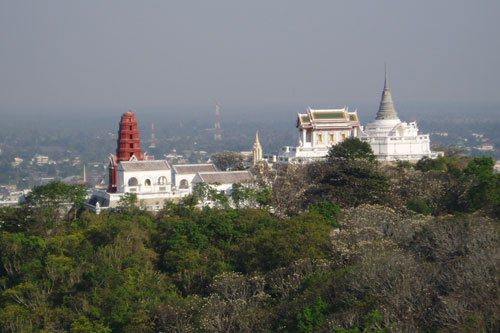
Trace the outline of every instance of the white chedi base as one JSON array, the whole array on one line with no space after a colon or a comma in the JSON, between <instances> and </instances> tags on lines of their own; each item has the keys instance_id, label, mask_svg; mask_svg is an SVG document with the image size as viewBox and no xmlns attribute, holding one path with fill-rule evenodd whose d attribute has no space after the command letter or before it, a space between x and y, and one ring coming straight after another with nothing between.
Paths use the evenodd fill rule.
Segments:
<instances>
[{"instance_id":1,"label":"white chedi base","mask_svg":"<svg viewBox=\"0 0 500 333\"><path fill-rule=\"evenodd\" d=\"M286 146L281 149L278 156L278 162L291 163L309 163L326 159L330 147L304 147L300 145L296 147Z\"/></svg>"},{"instance_id":2,"label":"white chedi base","mask_svg":"<svg viewBox=\"0 0 500 333\"><path fill-rule=\"evenodd\" d=\"M395 161L399 160L416 161L424 157L437 158L440 153L432 152L430 148L430 140L428 134L419 135L416 122L407 123L402 122L398 119L386 119L382 120L376 120L366 126L363 136L360 138L364 141L369 143L374 153L379 161Z\"/></svg>"}]
</instances>

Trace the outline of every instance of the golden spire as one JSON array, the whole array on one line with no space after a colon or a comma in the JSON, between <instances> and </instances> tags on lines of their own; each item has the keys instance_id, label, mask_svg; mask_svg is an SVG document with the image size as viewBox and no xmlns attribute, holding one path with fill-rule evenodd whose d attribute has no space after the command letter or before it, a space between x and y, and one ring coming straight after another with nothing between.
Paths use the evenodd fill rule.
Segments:
<instances>
[{"instance_id":1,"label":"golden spire","mask_svg":"<svg viewBox=\"0 0 500 333\"><path fill-rule=\"evenodd\" d=\"M257 130L256 135L256 140L253 146L253 150L252 148L253 154L253 164L255 165L262 160L262 147L259 141L258 132Z\"/></svg>"}]
</instances>

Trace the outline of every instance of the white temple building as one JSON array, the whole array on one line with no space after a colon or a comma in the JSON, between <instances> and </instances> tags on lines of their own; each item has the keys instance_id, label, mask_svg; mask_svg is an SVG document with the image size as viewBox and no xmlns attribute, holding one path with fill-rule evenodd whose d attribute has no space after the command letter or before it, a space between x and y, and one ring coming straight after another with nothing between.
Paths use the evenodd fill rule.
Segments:
<instances>
[{"instance_id":1,"label":"white temple building","mask_svg":"<svg viewBox=\"0 0 500 333\"><path fill-rule=\"evenodd\" d=\"M429 134L418 134L417 122L402 122L399 118L395 110L391 93L389 88L386 70L384 87L378 112L375 120L367 125L361 135L361 140L368 142L379 161L395 161L399 160L416 161L424 157L436 158L442 153L430 151L430 143Z\"/></svg>"},{"instance_id":2,"label":"white temple building","mask_svg":"<svg viewBox=\"0 0 500 333\"><path fill-rule=\"evenodd\" d=\"M86 206L98 214L102 209L114 208L120 206L120 201L125 193L131 193L135 194L140 205L154 211L161 209L164 205L166 201L179 199L192 193L191 188L181 189L177 189L172 181L172 171L170 166L166 160L141 160L132 159L129 161L119 161L117 168L117 190L113 194L107 191L95 189Z\"/></svg>"},{"instance_id":3,"label":"white temple building","mask_svg":"<svg viewBox=\"0 0 500 333\"><path fill-rule=\"evenodd\" d=\"M232 188L233 184L238 183L247 186L253 182L254 178L252 174L247 169L242 171L227 171L205 172L200 172L196 174L192 181L193 185L193 189L198 183L205 183L212 186L215 190L224 192L226 195L230 196L232 193Z\"/></svg>"},{"instance_id":4,"label":"white temple building","mask_svg":"<svg viewBox=\"0 0 500 333\"><path fill-rule=\"evenodd\" d=\"M306 163L311 162L325 158L331 146L341 142L350 137L357 137L361 135L361 129L356 110L352 112L346 107L339 109L314 109L308 108L305 114L298 113L297 126L299 130L299 145L295 147L286 146L281 149L278 155L278 162L293 163Z\"/></svg>"},{"instance_id":5,"label":"white temple building","mask_svg":"<svg viewBox=\"0 0 500 333\"><path fill-rule=\"evenodd\" d=\"M172 168L173 183L176 189L183 190L192 190L193 186L192 182L195 177L198 173L205 172L216 172L217 170L214 164L181 164L173 165Z\"/></svg>"},{"instance_id":6,"label":"white temple building","mask_svg":"<svg viewBox=\"0 0 500 333\"><path fill-rule=\"evenodd\" d=\"M134 113L130 111L122 115L117 143L116 155L110 155L109 174L109 186L107 190L101 189L95 189L85 207L97 213L104 209L115 208L121 205L120 200L127 194L136 194L138 205L152 211L156 211L162 208L167 201L178 201L182 198L193 193L194 188L198 183L205 182L216 189L230 195L233 184L240 183L249 186L255 177L248 171L217 171L214 164L187 164L170 166L166 160L152 160L147 158L146 154L142 154L137 123Z\"/></svg>"},{"instance_id":7,"label":"white temple building","mask_svg":"<svg viewBox=\"0 0 500 333\"><path fill-rule=\"evenodd\" d=\"M147 160L145 161L123 161L119 163L117 168L118 184L117 192L120 193L128 193L126 192L142 194L169 192L171 191L171 170L169 164L163 160Z\"/></svg>"},{"instance_id":8,"label":"white temple building","mask_svg":"<svg viewBox=\"0 0 500 333\"><path fill-rule=\"evenodd\" d=\"M417 161L424 157L436 158L443 153L439 152L431 152L429 134L419 134L416 122L402 122L396 113L388 83L386 70L385 82L379 109L375 121L371 122L363 129L359 122L357 112L350 112L347 107L340 109L307 109L307 113L298 113L297 126L299 133L299 145L295 147L286 146L281 149L277 158L277 162L292 163L308 163L325 159L331 146L335 145L343 141L348 137L357 137L369 143L374 153L379 161L396 161L400 160Z\"/></svg>"}]
</instances>

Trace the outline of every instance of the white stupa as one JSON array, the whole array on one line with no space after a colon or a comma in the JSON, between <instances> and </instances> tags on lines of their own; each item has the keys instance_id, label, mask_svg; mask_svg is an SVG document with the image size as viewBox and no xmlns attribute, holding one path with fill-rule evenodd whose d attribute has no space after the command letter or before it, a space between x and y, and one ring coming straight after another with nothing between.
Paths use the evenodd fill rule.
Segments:
<instances>
[{"instance_id":1,"label":"white stupa","mask_svg":"<svg viewBox=\"0 0 500 333\"><path fill-rule=\"evenodd\" d=\"M385 71L385 81L379 109L375 120L367 125L362 134L361 139L369 143L378 160L383 161L395 161L400 160L415 161L424 157L435 158L439 156L439 152L431 152L429 134L418 134L418 128L416 122L405 123L400 120L395 110L393 101L388 83L387 70Z\"/></svg>"}]
</instances>

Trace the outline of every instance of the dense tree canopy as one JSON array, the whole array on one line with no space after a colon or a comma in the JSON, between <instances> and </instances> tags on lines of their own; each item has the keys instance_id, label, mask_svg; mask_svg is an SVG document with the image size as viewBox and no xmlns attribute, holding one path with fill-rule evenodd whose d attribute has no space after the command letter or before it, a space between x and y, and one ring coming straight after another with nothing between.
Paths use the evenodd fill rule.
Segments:
<instances>
[{"instance_id":1,"label":"dense tree canopy","mask_svg":"<svg viewBox=\"0 0 500 333\"><path fill-rule=\"evenodd\" d=\"M223 151L225 152L215 153L210 156L214 164L218 169L222 171L231 170L240 170L244 169L243 162L244 158L242 154L237 152L229 151Z\"/></svg>"},{"instance_id":2,"label":"dense tree canopy","mask_svg":"<svg viewBox=\"0 0 500 333\"><path fill-rule=\"evenodd\" d=\"M369 162L374 162L376 158L371 148L370 144L357 138L353 137L350 137L345 140L337 145L333 145L329 151L328 155L328 159L332 162L340 162L344 163L351 162L357 160L366 160Z\"/></svg>"},{"instance_id":3,"label":"dense tree canopy","mask_svg":"<svg viewBox=\"0 0 500 333\"><path fill-rule=\"evenodd\" d=\"M176 203L170 202L158 213L147 212L138 207L133 196L125 196L118 211L105 211L99 216L86 211L60 209L63 204L80 205L81 188L57 183L34 189L24 206L0 208L0 332L329 332L452 331L475 332L500 330L500 279L499 176L493 172L493 160L486 158L468 159L445 157L440 162L444 167L423 160L419 165L378 165L368 157L356 157L304 166L292 165L279 169L271 187L246 187L237 183L233 188L234 197L230 198L208 186ZM203 194L219 204L201 206L199 200Z\"/></svg>"},{"instance_id":4,"label":"dense tree canopy","mask_svg":"<svg viewBox=\"0 0 500 333\"><path fill-rule=\"evenodd\" d=\"M343 207L353 207L364 203L379 204L384 204L388 202L389 184L387 177L378 171L375 156L369 144L356 138L349 138L341 143L331 147L328 156L328 162L318 165L315 170L316 176L312 181L312 186L306 190L307 201L314 202L325 201L331 201Z\"/></svg>"},{"instance_id":5,"label":"dense tree canopy","mask_svg":"<svg viewBox=\"0 0 500 333\"><path fill-rule=\"evenodd\" d=\"M46 206L55 207L63 203L73 203L80 209L85 202L86 194L86 187L83 185L68 185L59 181L55 181L43 186L37 186L26 196L26 204L39 207L48 207Z\"/></svg>"}]
</instances>

